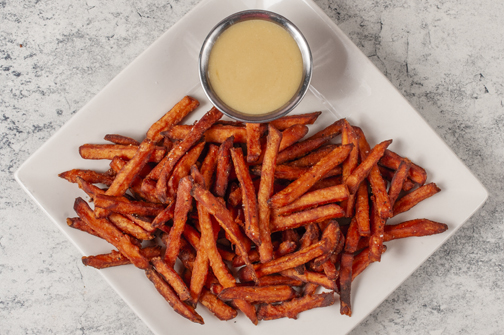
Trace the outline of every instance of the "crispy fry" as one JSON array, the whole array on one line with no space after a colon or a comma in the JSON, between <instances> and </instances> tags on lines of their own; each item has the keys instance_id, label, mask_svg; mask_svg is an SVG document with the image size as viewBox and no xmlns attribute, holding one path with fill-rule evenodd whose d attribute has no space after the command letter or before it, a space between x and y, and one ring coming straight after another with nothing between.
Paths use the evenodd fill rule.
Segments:
<instances>
[{"instance_id":1,"label":"crispy fry","mask_svg":"<svg viewBox=\"0 0 504 335\"><path fill-rule=\"evenodd\" d=\"M339 279L340 293L340 314L345 315L351 316L352 312L351 305L351 288L352 276L353 254L349 253L343 253L341 260L340 275Z\"/></svg>"},{"instance_id":2,"label":"crispy fry","mask_svg":"<svg viewBox=\"0 0 504 335\"><path fill-rule=\"evenodd\" d=\"M288 115L272 121L271 120L270 124L280 131L282 131L294 125L300 124L301 125L313 124L319 116L320 116L321 112L315 112L311 113L292 115Z\"/></svg>"},{"instance_id":3,"label":"crispy fry","mask_svg":"<svg viewBox=\"0 0 504 335\"><path fill-rule=\"evenodd\" d=\"M190 193L192 186L191 178L187 176L180 180L174 211L173 225L168 236L167 243L167 249L163 260L171 267L174 266L180 247L180 237L183 233L187 218L187 215L192 206L192 199Z\"/></svg>"},{"instance_id":4,"label":"crispy fry","mask_svg":"<svg viewBox=\"0 0 504 335\"><path fill-rule=\"evenodd\" d=\"M114 177L108 174L104 173L97 172L92 170L73 169L59 174L58 176L72 183L77 183L77 178L79 177L91 184L96 184L100 183L109 186L113 183Z\"/></svg>"},{"instance_id":5,"label":"crispy fry","mask_svg":"<svg viewBox=\"0 0 504 335\"><path fill-rule=\"evenodd\" d=\"M396 202L393 208L393 217L403 212L407 211L422 201L441 191L439 187L434 183L430 183L422 186L411 192L400 199L396 201Z\"/></svg>"},{"instance_id":6,"label":"crispy fry","mask_svg":"<svg viewBox=\"0 0 504 335\"><path fill-rule=\"evenodd\" d=\"M91 228L81 219L79 217L75 218L67 218L66 221L68 226L82 231L101 238L102 237L98 234Z\"/></svg>"},{"instance_id":7,"label":"crispy fry","mask_svg":"<svg viewBox=\"0 0 504 335\"><path fill-rule=\"evenodd\" d=\"M235 168L235 171L242 189L242 202L244 210L245 220L245 234L257 245L261 244L259 229L259 217L256 192L249 173L248 167L243 156L242 148L233 148L230 149L232 161Z\"/></svg>"},{"instance_id":8,"label":"crispy fry","mask_svg":"<svg viewBox=\"0 0 504 335\"><path fill-rule=\"evenodd\" d=\"M353 145L346 145L337 148L327 155L300 177L284 189L273 196L270 200L270 206L273 208L279 208L287 205L293 202L307 191L330 170L344 161L348 155Z\"/></svg>"},{"instance_id":9,"label":"crispy fry","mask_svg":"<svg viewBox=\"0 0 504 335\"><path fill-rule=\"evenodd\" d=\"M309 171L310 167L298 167L287 165L277 165L275 169L275 178L278 179L295 180L302 176L305 173ZM325 174L323 177L327 178L339 175L343 172L340 166L336 166ZM262 165L256 165L251 167L250 171L253 175L261 176L262 170Z\"/></svg>"},{"instance_id":10,"label":"crispy fry","mask_svg":"<svg viewBox=\"0 0 504 335\"><path fill-rule=\"evenodd\" d=\"M175 166L172 174L168 181L168 195L171 197L175 197L177 192L178 186L181 179L189 174L191 166L195 164L204 148L206 142L201 142L189 150L179 161Z\"/></svg>"},{"instance_id":11,"label":"crispy fry","mask_svg":"<svg viewBox=\"0 0 504 335\"><path fill-rule=\"evenodd\" d=\"M175 165L179 160L187 151L190 148L198 141L199 141L204 132L214 124L218 120L222 117L222 113L215 108L213 108L203 116L193 127L188 135L168 153L165 159L163 159L164 163L163 167L156 185L156 195L161 202L165 202L167 198L167 183Z\"/></svg>"},{"instance_id":12,"label":"crispy fry","mask_svg":"<svg viewBox=\"0 0 504 335\"><path fill-rule=\"evenodd\" d=\"M160 141L163 137L160 132L170 129L174 125L178 123L187 115L199 106L199 101L189 96L186 96L181 100L168 112L151 126L147 132L146 137L154 142Z\"/></svg>"},{"instance_id":13,"label":"crispy fry","mask_svg":"<svg viewBox=\"0 0 504 335\"><path fill-rule=\"evenodd\" d=\"M338 135L342 132L343 126L345 119L341 119L336 121L332 124L310 137L311 139L328 137L333 138Z\"/></svg>"},{"instance_id":14,"label":"crispy fry","mask_svg":"<svg viewBox=\"0 0 504 335\"><path fill-rule=\"evenodd\" d=\"M309 130L307 126L306 125L296 124L297 125L293 125L281 132L282 136L282 140L281 140L279 149L277 150L281 151L292 145L297 142L301 139L307 134Z\"/></svg>"},{"instance_id":15,"label":"crispy fry","mask_svg":"<svg viewBox=\"0 0 504 335\"><path fill-rule=\"evenodd\" d=\"M261 154L261 145L260 140L262 133L261 129L262 125L259 123L246 123L247 141L247 154L246 161L249 163L253 163L258 159Z\"/></svg>"},{"instance_id":16,"label":"crispy fry","mask_svg":"<svg viewBox=\"0 0 504 335\"><path fill-rule=\"evenodd\" d=\"M412 163L409 160L405 158L400 164L393 177L390 184L388 193L391 206L393 206L395 202L403 188L404 183L407 179L408 172Z\"/></svg>"},{"instance_id":17,"label":"crispy fry","mask_svg":"<svg viewBox=\"0 0 504 335\"><path fill-rule=\"evenodd\" d=\"M271 231L274 232L280 231L288 229L297 228L310 223L314 223L324 221L330 219L343 217L345 213L341 207L335 204L329 204L311 209L310 209L284 216L276 215L272 216L271 221Z\"/></svg>"},{"instance_id":18,"label":"crispy fry","mask_svg":"<svg viewBox=\"0 0 504 335\"><path fill-rule=\"evenodd\" d=\"M313 283L326 288L330 290L337 291L338 289L336 285L335 281L329 278L325 275L320 273L309 271L304 271L303 273L299 273L294 269L288 269L280 272L281 275L295 279L299 280L306 283Z\"/></svg>"},{"instance_id":19,"label":"crispy fry","mask_svg":"<svg viewBox=\"0 0 504 335\"><path fill-rule=\"evenodd\" d=\"M378 261L378 263L381 259L385 223L385 219L381 217L378 211L376 201L374 196L371 196L372 203L371 214L372 214L371 221L371 235L369 241L370 249L369 251L370 255L369 257L372 262Z\"/></svg>"},{"instance_id":20,"label":"crispy fry","mask_svg":"<svg viewBox=\"0 0 504 335\"><path fill-rule=\"evenodd\" d=\"M226 321L233 319L237 316L237 311L222 301L215 295L205 288L203 288L199 299L200 303L212 312L219 320Z\"/></svg>"},{"instance_id":21,"label":"crispy fry","mask_svg":"<svg viewBox=\"0 0 504 335\"><path fill-rule=\"evenodd\" d=\"M270 124L268 131L267 143L262 168L262 175L257 198L258 203L259 225L258 224L261 244L258 246L261 263L269 262L273 257L273 246L271 240L270 217L270 209L268 203L268 201L273 192L274 186L274 179L276 160L278 154L280 143L282 139L282 134L272 126Z\"/></svg>"},{"instance_id":22,"label":"crispy fry","mask_svg":"<svg viewBox=\"0 0 504 335\"><path fill-rule=\"evenodd\" d=\"M86 266L90 266L99 269L124 265L131 264L131 261L125 256L116 250L112 250L109 254L103 254L92 256L82 256L82 263ZM141 254L148 259L159 256L161 253L161 248L159 245L154 247L147 247L139 250Z\"/></svg>"},{"instance_id":23,"label":"crispy fry","mask_svg":"<svg viewBox=\"0 0 504 335\"><path fill-rule=\"evenodd\" d=\"M304 141L298 142L286 148L279 153L277 159L277 164L282 164L286 162L294 160L300 157L304 156L313 150L318 148L327 142L332 138L329 137L321 137L323 138L308 139Z\"/></svg>"},{"instance_id":24,"label":"crispy fry","mask_svg":"<svg viewBox=\"0 0 504 335\"><path fill-rule=\"evenodd\" d=\"M167 301L171 305L175 311L184 317L196 323L204 324L203 318L191 307L180 300L177 295L173 290L161 277L156 271L151 268L145 270L146 274L149 279L154 285L158 291Z\"/></svg>"},{"instance_id":25,"label":"crispy fry","mask_svg":"<svg viewBox=\"0 0 504 335\"><path fill-rule=\"evenodd\" d=\"M313 151L307 155L296 160L286 163L286 164L290 166L301 167L310 167L314 165L334 149L340 145L334 144L327 144Z\"/></svg>"},{"instance_id":26,"label":"crispy fry","mask_svg":"<svg viewBox=\"0 0 504 335\"><path fill-rule=\"evenodd\" d=\"M130 145L128 146L112 144L85 144L79 147L79 153L83 159L89 159L95 160L106 159L111 160L116 156L124 158L129 160L134 157L138 150L138 146ZM150 158L149 161L154 162L158 162L162 160L166 153L166 147L156 146L155 149Z\"/></svg>"},{"instance_id":27,"label":"crispy fry","mask_svg":"<svg viewBox=\"0 0 504 335\"><path fill-rule=\"evenodd\" d=\"M136 146L140 145L140 142L132 138L123 135L113 134L108 134L103 138L107 141L111 142L115 144L126 145L136 145Z\"/></svg>"},{"instance_id":28,"label":"crispy fry","mask_svg":"<svg viewBox=\"0 0 504 335\"><path fill-rule=\"evenodd\" d=\"M234 137L234 143L246 143L247 137L246 129L243 125L241 126L215 124L211 127L205 131L203 135L205 142L210 143L222 143L228 138L232 136ZM176 125L165 134L169 137L174 140L183 140L189 133L193 127L189 125Z\"/></svg>"},{"instance_id":29,"label":"crispy fry","mask_svg":"<svg viewBox=\"0 0 504 335\"><path fill-rule=\"evenodd\" d=\"M115 213L111 213L108 218L112 223L122 231L140 240L153 240L154 236L137 225L132 221L120 214Z\"/></svg>"},{"instance_id":30,"label":"crispy fry","mask_svg":"<svg viewBox=\"0 0 504 335\"><path fill-rule=\"evenodd\" d=\"M407 221L394 225L385 225L384 230L384 241L388 241L407 237L416 236L426 236L441 233L447 230L448 226L445 224L425 219L416 219Z\"/></svg>"},{"instance_id":31,"label":"crispy fry","mask_svg":"<svg viewBox=\"0 0 504 335\"><path fill-rule=\"evenodd\" d=\"M359 155L358 140L357 135L354 131L352 127L345 119L343 123L342 136L342 145L349 144L353 144L353 148L347 158L342 165L342 175L344 184L348 178L358 164L359 160ZM352 217L354 212L355 198L355 194L353 193L349 195L348 199L342 202L341 206L345 209L347 217Z\"/></svg>"},{"instance_id":32,"label":"crispy fry","mask_svg":"<svg viewBox=\"0 0 504 335\"><path fill-rule=\"evenodd\" d=\"M367 157L358 165L347 179L346 182L347 185L351 194L356 192L362 180L368 176L371 170L382 156L387 147L391 144L392 140L388 140L378 144L372 149Z\"/></svg>"},{"instance_id":33,"label":"crispy fry","mask_svg":"<svg viewBox=\"0 0 504 335\"><path fill-rule=\"evenodd\" d=\"M286 317L294 319L297 319L298 314L307 310L319 307L325 307L333 305L336 300L334 295L331 291L330 293L325 293L308 295L278 304L266 304L260 305L257 313L260 320L272 320Z\"/></svg>"},{"instance_id":34,"label":"crispy fry","mask_svg":"<svg viewBox=\"0 0 504 335\"><path fill-rule=\"evenodd\" d=\"M286 215L291 213L301 211L313 207L324 205L329 203L340 202L347 199L349 194L346 185L342 184L306 193L302 196L292 203L286 206L276 209L274 212L275 215Z\"/></svg>"},{"instance_id":35,"label":"crispy fry","mask_svg":"<svg viewBox=\"0 0 504 335\"><path fill-rule=\"evenodd\" d=\"M129 201L123 197L104 195L106 194L99 194L94 198L96 207L108 210L114 212L124 214L134 214L142 216L156 216L164 209L164 205L160 204L155 204L147 202L141 201Z\"/></svg>"},{"instance_id":36,"label":"crispy fry","mask_svg":"<svg viewBox=\"0 0 504 335\"><path fill-rule=\"evenodd\" d=\"M384 219L390 218L392 215L392 207L387 193L385 181L383 179L380 173L379 169L377 165L374 165L371 170L368 177L369 182L376 204L376 209L380 217Z\"/></svg>"},{"instance_id":37,"label":"crispy fry","mask_svg":"<svg viewBox=\"0 0 504 335\"><path fill-rule=\"evenodd\" d=\"M149 262L140 252L138 247L132 243L131 238L121 232L112 224L106 219L97 219L88 204L81 198L76 198L74 205L74 209L80 218L101 237L113 245L137 267L143 269L147 269L149 266Z\"/></svg>"},{"instance_id":38,"label":"crispy fry","mask_svg":"<svg viewBox=\"0 0 504 335\"><path fill-rule=\"evenodd\" d=\"M221 197L225 196L229 180L229 176L232 169L231 159L230 154L230 150L233 146L234 140L234 136L230 136L223 142L219 148L217 156L217 162L215 183L214 192L217 196Z\"/></svg>"},{"instance_id":39,"label":"crispy fry","mask_svg":"<svg viewBox=\"0 0 504 335\"><path fill-rule=\"evenodd\" d=\"M223 300L229 300L242 299L251 302L270 303L283 301L292 299L297 295L292 287L285 285L276 285L274 286L240 286L225 288L219 293L218 297Z\"/></svg>"},{"instance_id":40,"label":"crispy fry","mask_svg":"<svg viewBox=\"0 0 504 335\"><path fill-rule=\"evenodd\" d=\"M158 273L162 275L166 282L171 286L178 296L182 301L189 300L191 296L190 295L189 290L186 285L182 279L174 269L163 261L160 257L155 257L151 259L151 262Z\"/></svg>"},{"instance_id":41,"label":"crispy fry","mask_svg":"<svg viewBox=\"0 0 504 335\"><path fill-rule=\"evenodd\" d=\"M352 219L346 235L345 243L345 247L344 249L346 253L353 253L357 251L358 243L360 238L359 231L358 223L356 219L356 217L352 218Z\"/></svg>"},{"instance_id":42,"label":"crispy fry","mask_svg":"<svg viewBox=\"0 0 504 335\"><path fill-rule=\"evenodd\" d=\"M357 192L356 201L356 209L355 216L357 223L359 235L364 236L368 236L371 234L369 216L369 202L368 187L367 183L364 179L361 183Z\"/></svg>"}]
</instances>

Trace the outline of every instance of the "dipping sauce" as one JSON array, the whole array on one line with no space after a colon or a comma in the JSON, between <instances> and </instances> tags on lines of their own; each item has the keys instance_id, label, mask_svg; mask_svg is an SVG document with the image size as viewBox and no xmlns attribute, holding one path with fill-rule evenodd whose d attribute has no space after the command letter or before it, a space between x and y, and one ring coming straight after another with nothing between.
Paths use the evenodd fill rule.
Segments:
<instances>
[{"instance_id":1,"label":"dipping sauce","mask_svg":"<svg viewBox=\"0 0 504 335\"><path fill-rule=\"evenodd\" d=\"M275 23L258 19L253 19L234 24L224 31L217 40L210 53L208 67L208 79L214 91L223 102L240 113L257 115L271 112L283 106L297 93L303 78L303 62L301 53L295 40L285 29Z\"/></svg>"}]
</instances>

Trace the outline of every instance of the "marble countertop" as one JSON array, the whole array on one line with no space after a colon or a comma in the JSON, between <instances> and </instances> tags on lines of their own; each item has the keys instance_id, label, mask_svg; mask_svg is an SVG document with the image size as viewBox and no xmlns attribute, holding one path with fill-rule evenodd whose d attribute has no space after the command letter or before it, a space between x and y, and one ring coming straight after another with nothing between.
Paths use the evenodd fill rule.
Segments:
<instances>
[{"instance_id":1,"label":"marble countertop","mask_svg":"<svg viewBox=\"0 0 504 335\"><path fill-rule=\"evenodd\" d=\"M101 1L22 1L0 0L0 319L2 334L150 334L149 330L95 270L83 266L78 251L16 183L13 176L16 169L87 102L137 56L200 1L173 0ZM481 181L491 194L485 205L384 302L350 334L501 334L504 330L504 177L504 35L504 3L487 0L460 1L456 0L383 1L316 0L317 5L338 25L406 98Z\"/></svg>"}]
</instances>

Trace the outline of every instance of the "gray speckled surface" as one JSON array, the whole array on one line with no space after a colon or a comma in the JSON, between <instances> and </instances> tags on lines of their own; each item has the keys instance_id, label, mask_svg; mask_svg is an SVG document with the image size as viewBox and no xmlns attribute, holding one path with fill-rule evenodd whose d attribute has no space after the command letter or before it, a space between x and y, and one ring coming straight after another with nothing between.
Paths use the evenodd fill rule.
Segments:
<instances>
[{"instance_id":1,"label":"gray speckled surface","mask_svg":"<svg viewBox=\"0 0 504 335\"><path fill-rule=\"evenodd\" d=\"M79 253L13 180L13 172L78 110L151 43L193 7L199 1L123 1L22 1L0 0L0 13L0 320L1 334L149 334L149 330L94 270L82 266ZM377 66L484 184L491 194L485 205L444 245L379 307L354 330L351 334L504 334L504 291L503 285L504 271L504 104L503 84L504 80L504 3L487 0L364 1L316 0L319 6Z\"/></svg>"}]
</instances>

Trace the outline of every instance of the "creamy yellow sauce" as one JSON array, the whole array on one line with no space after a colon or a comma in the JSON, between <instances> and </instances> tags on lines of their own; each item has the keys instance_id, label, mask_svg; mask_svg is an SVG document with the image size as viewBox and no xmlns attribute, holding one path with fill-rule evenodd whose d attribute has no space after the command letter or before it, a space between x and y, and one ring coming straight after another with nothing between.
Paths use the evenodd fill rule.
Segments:
<instances>
[{"instance_id":1,"label":"creamy yellow sauce","mask_svg":"<svg viewBox=\"0 0 504 335\"><path fill-rule=\"evenodd\" d=\"M213 90L224 103L239 112L246 114L263 114L271 112L285 105L296 93L302 81L302 58L301 53L295 41L287 31L279 25L263 20L249 20L237 23L228 28L220 35L212 49L209 59L208 77Z\"/></svg>"}]
</instances>

